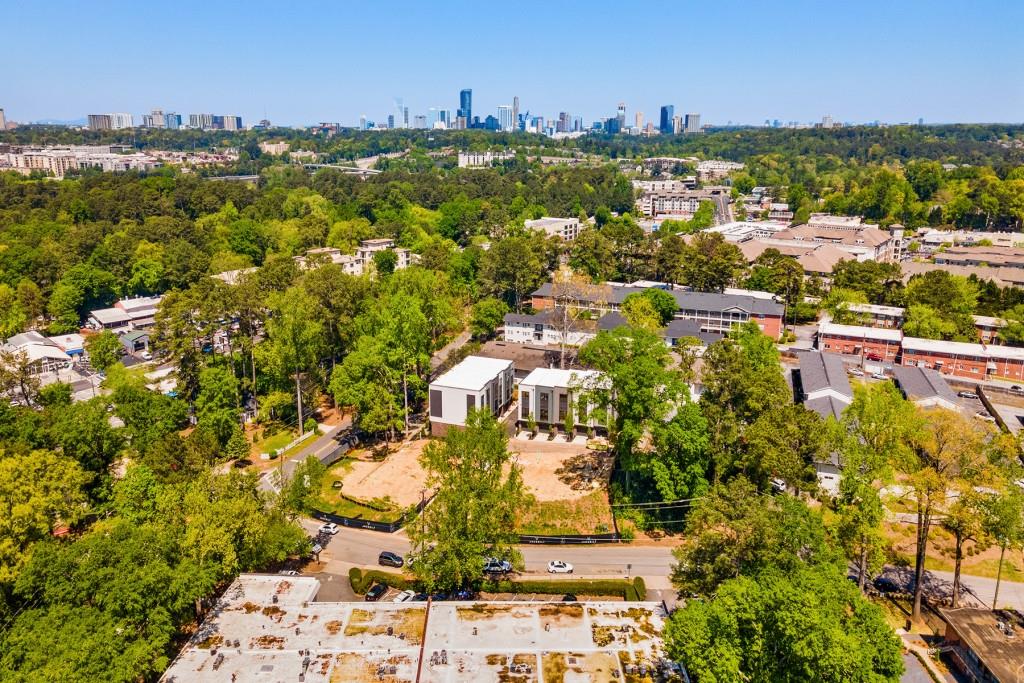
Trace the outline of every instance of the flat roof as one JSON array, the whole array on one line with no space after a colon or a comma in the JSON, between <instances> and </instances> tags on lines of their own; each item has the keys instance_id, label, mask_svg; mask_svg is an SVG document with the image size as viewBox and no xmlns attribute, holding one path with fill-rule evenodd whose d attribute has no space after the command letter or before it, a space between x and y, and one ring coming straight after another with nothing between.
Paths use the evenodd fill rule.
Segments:
<instances>
[{"instance_id":1,"label":"flat roof","mask_svg":"<svg viewBox=\"0 0 1024 683\"><path fill-rule=\"evenodd\" d=\"M877 328L864 326L845 325L824 321L819 323L818 330L819 335L830 335L895 342L900 342L903 338L902 332L897 329Z\"/></svg>"},{"instance_id":2,"label":"flat roof","mask_svg":"<svg viewBox=\"0 0 1024 683\"><path fill-rule=\"evenodd\" d=\"M431 383L432 386L478 391L502 372L513 366L512 361L478 356L469 356Z\"/></svg>"},{"instance_id":3,"label":"flat roof","mask_svg":"<svg viewBox=\"0 0 1024 683\"><path fill-rule=\"evenodd\" d=\"M579 370L552 368L536 368L520 382L520 386L525 385L566 388L575 387L586 381L598 376L602 373L595 370Z\"/></svg>"},{"instance_id":4,"label":"flat roof","mask_svg":"<svg viewBox=\"0 0 1024 683\"><path fill-rule=\"evenodd\" d=\"M899 307L857 303L852 303L847 306L848 310L856 312L870 313L882 315L887 315L895 317L901 317L904 313L906 309Z\"/></svg>"},{"instance_id":5,"label":"flat roof","mask_svg":"<svg viewBox=\"0 0 1024 683\"><path fill-rule=\"evenodd\" d=\"M626 680L626 662L651 668L666 656L661 635L667 617L660 602L511 602L491 601L461 602L315 602L320 583L311 577L242 575L229 588L161 678L164 683L198 683L233 680L297 681L301 673L308 683L444 682L456 680L496 680L539 681L541 672L550 668L566 672L566 681L597 681Z\"/></svg>"},{"instance_id":6,"label":"flat roof","mask_svg":"<svg viewBox=\"0 0 1024 683\"><path fill-rule=\"evenodd\" d=\"M1024 348L993 345L985 345L973 343L906 337L902 340L904 350L952 355L958 355L1009 360L1024 360Z\"/></svg>"}]
</instances>

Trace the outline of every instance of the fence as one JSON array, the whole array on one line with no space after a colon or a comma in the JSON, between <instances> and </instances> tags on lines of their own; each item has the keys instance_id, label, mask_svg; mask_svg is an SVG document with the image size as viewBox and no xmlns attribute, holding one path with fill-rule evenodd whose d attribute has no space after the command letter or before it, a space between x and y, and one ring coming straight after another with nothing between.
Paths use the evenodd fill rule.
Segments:
<instances>
[{"instance_id":1,"label":"fence","mask_svg":"<svg viewBox=\"0 0 1024 683\"><path fill-rule=\"evenodd\" d=\"M394 533L403 527L411 518L420 513L425 506L429 503L430 499L426 499L417 504L415 508L404 514L399 519L389 522L381 522L365 519L348 517L320 511L312 511L311 516L322 521L335 523L341 526L387 533Z\"/></svg>"},{"instance_id":2,"label":"fence","mask_svg":"<svg viewBox=\"0 0 1024 683\"><path fill-rule=\"evenodd\" d=\"M519 535L519 542L523 544L552 545L570 545L608 543L616 543L624 541L618 532L609 532L611 533L583 535L559 535L555 536L541 535Z\"/></svg>"}]
</instances>

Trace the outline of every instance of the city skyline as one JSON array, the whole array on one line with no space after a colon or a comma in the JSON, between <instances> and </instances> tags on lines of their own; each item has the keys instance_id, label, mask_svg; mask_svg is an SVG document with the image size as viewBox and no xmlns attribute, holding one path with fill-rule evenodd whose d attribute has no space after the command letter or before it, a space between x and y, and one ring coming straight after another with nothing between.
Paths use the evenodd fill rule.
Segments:
<instances>
[{"instance_id":1,"label":"city skyline","mask_svg":"<svg viewBox=\"0 0 1024 683\"><path fill-rule=\"evenodd\" d=\"M369 7L321 8L315 23L299 12L282 16L260 1L241 12L205 5L202 24L186 20L190 4L145 6L112 3L99 13L64 1L43 7L11 6L7 13L22 30L10 37L10 50L35 57L7 63L1 105L9 120L82 119L90 112L126 112L139 115L154 108L185 113L208 111L236 112L249 122L267 118L279 125L304 125L331 120L354 126L362 115L379 123L395 112L394 97L401 96L413 116L435 108L457 111L459 89L474 89L473 115L495 115L519 96L520 110L554 119L564 111L590 122L616 115L617 102L626 102L629 126L638 112L655 122L662 105L672 104L679 113L700 112L703 123L760 125L766 120L811 122L830 114L836 121L935 122L1020 121L1024 116L1024 66L1015 58L1012 31L1024 17L1024 8L987 2L965 14L961 4L912 2L885 7L884 25L872 16L881 3L863 3L854 9L795 2L773 5L780 21L765 25L757 7L734 5L663 7L654 23L645 11L624 12L615 4L595 3L583 9L557 7L543 17L457 3L428 8L400 1L386 22ZM563 34L581 49L556 64L530 59L555 45ZM120 50L96 50L92 36L116 18ZM295 48L274 48L269 59L261 49L288 30L302 37ZM45 53L31 50L30 37L44 32L57 38ZM499 30L510 39L488 38L486 51L458 49ZM174 27L160 35L160 49L153 49L154 27ZM600 53L602 39L608 48L599 63L584 55ZM986 35L984 43L963 40L965 35Z\"/></svg>"}]
</instances>

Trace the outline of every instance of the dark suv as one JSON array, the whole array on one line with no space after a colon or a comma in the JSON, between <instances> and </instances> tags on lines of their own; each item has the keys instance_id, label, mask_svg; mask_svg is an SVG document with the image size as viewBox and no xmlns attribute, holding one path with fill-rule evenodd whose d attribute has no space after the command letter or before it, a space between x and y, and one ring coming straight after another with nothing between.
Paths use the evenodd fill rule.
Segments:
<instances>
[{"instance_id":1,"label":"dark suv","mask_svg":"<svg viewBox=\"0 0 1024 683\"><path fill-rule=\"evenodd\" d=\"M384 551L379 554L378 562L380 565L400 568L404 566L404 561L402 557L394 552Z\"/></svg>"},{"instance_id":2,"label":"dark suv","mask_svg":"<svg viewBox=\"0 0 1024 683\"><path fill-rule=\"evenodd\" d=\"M370 588L365 595L365 601L377 601L386 594L388 589L386 585L378 583L370 587Z\"/></svg>"}]
</instances>

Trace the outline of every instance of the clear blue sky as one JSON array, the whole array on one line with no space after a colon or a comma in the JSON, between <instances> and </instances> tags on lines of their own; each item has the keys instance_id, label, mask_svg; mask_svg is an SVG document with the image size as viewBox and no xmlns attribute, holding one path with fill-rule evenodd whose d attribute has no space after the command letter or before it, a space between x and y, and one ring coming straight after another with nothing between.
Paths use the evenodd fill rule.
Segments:
<instances>
[{"instance_id":1,"label":"clear blue sky","mask_svg":"<svg viewBox=\"0 0 1024 683\"><path fill-rule=\"evenodd\" d=\"M0 0L4 28L0 105L13 120L78 119L89 113L128 111L137 115L154 107L181 113L204 112L242 115L248 123L267 115L275 124L298 125L324 120L355 124L362 113L379 122L394 110L393 98L402 96L413 115L434 106L456 110L461 87L474 89L474 113L486 115L519 94L522 109L552 117L563 110L589 121L614 114L617 102L625 101L629 122L638 109L650 120L661 104L674 103L677 113L700 112L705 123L760 123L767 119L810 121L830 113L837 121L1024 122L1024 3L1019 0L868 0L857 2L703 0L510 2L443 0L349 0L309 3L209 0L56 1Z\"/></svg>"}]
</instances>

